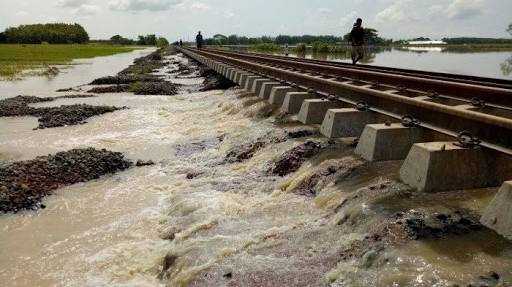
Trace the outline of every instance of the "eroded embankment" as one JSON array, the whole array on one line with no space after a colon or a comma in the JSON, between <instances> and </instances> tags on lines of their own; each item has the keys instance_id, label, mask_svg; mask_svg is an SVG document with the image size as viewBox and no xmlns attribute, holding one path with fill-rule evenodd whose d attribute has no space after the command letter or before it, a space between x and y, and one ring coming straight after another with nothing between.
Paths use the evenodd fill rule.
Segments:
<instances>
[{"instance_id":1,"label":"eroded embankment","mask_svg":"<svg viewBox=\"0 0 512 287\"><path fill-rule=\"evenodd\" d=\"M217 134L196 142L180 153L202 161L205 167L188 169L179 188L173 189L166 226L162 231L162 237L172 243L169 253L162 258L162 271L157 275L172 286L506 286L512 278L512 244L477 222L483 209L496 190L489 189L428 194L415 191L398 180L399 162L368 163L354 154L353 141L328 141L313 132L317 127L297 128L293 117L281 114L266 102L245 92L236 90L219 105L227 122L244 119L267 124L266 132L235 129Z\"/></svg>"},{"instance_id":2,"label":"eroded embankment","mask_svg":"<svg viewBox=\"0 0 512 287\"><path fill-rule=\"evenodd\" d=\"M54 233L50 239L32 235L34 245L44 241L47 252L17 251L24 247L9 243L11 264L0 265L10 274L0 273L0 278L23 278L27 283L38 277L50 278L46 286L62 285L189 286L456 286L508 284L512 275L512 245L476 222L480 212L496 190L455 191L437 194L417 193L397 180L400 162L368 163L353 154L353 140L330 141L318 135L318 127L297 125L294 116L284 114L257 97L237 89L197 93L203 86L198 64L186 60L179 53L163 57L167 64L153 74L180 83L176 96L139 97L128 93L100 95L99 99L116 99L115 103L129 101L130 110L109 115L109 126L91 122L87 125L63 128L72 131L73 139L51 139L46 143L60 147L80 142L136 154L159 162L149 168L128 170L120 176L98 181L100 188L92 182L74 190L76 196L98 189L103 196L94 197L93 204L82 204L79 199L69 199L53 213L57 217L61 212L76 220L76 230L47 225L44 233ZM133 200L112 201L112 196L120 193ZM144 198L151 193L159 193L158 204ZM30 131L47 135L52 129ZM9 232L14 233L20 231L12 223ZM39 217L47 216L50 204ZM8 220L20 223L14 216Z\"/></svg>"},{"instance_id":3,"label":"eroded embankment","mask_svg":"<svg viewBox=\"0 0 512 287\"><path fill-rule=\"evenodd\" d=\"M117 75L100 78L95 80L90 83L93 87L87 92L100 94L105 93L112 93L131 92L137 95L176 95L182 85L170 80L167 76L185 79L202 77L204 80L201 86L196 88L197 91L206 91L218 89L226 89L234 86L233 83L222 77L220 77L210 69L206 68L193 60L190 60L185 63L177 59L167 59L167 56L176 55L176 51L172 48L160 49L147 56L139 58L133 62L134 64L118 73ZM166 74L159 73L163 67L171 67Z\"/></svg>"}]
</instances>

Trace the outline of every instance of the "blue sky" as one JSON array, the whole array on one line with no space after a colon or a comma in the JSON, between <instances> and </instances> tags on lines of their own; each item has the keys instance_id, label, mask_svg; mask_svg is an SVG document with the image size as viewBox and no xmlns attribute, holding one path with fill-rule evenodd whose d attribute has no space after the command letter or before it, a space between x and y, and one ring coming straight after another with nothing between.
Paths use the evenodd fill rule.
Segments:
<instances>
[{"instance_id":1,"label":"blue sky","mask_svg":"<svg viewBox=\"0 0 512 287\"><path fill-rule=\"evenodd\" d=\"M459 36L508 37L505 28L512 22L512 0L308 0L275 0L271 1L251 0L0 0L0 30L16 25L43 22L77 22L85 26L92 38L107 38L115 34L131 37L146 33L155 33L173 40L181 36L185 39L191 39L197 30L202 30L208 36L218 33L254 36L286 34L329 34L342 35L349 30L355 18L363 17L365 26L376 28L382 36L395 39L422 36L437 38Z\"/></svg>"}]
</instances>

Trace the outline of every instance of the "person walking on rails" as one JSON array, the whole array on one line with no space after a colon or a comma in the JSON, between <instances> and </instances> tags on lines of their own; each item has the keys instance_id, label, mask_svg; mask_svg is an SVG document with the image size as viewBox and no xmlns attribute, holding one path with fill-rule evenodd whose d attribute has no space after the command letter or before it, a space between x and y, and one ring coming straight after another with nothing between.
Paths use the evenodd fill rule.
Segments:
<instances>
[{"instance_id":1,"label":"person walking on rails","mask_svg":"<svg viewBox=\"0 0 512 287\"><path fill-rule=\"evenodd\" d=\"M196 45L198 49L202 49L203 45L203 36L201 35L201 31L199 31L196 37Z\"/></svg>"},{"instance_id":2,"label":"person walking on rails","mask_svg":"<svg viewBox=\"0 0 512 287\"><path fill-rule=\"evenodd\" d=\"M364 29L362 26L362 19L358 18L353 26L351 33L350 31L350 35L349 42L350 42L352 46L352 50L351 54L352 62L355 66L359 60L363 59L365 53L364 48L365 40Z\"/></svg>"}]
</instances>

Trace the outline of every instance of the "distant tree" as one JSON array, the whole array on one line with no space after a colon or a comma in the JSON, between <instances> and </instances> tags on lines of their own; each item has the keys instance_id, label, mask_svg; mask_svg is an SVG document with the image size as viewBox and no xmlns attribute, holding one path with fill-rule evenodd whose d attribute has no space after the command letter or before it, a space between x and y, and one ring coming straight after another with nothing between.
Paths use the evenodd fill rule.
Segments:
<instances>
[{"instance_id":1,"label":"distant tree","mask_svg":"<svg viewBox=\"0 0 512 287\"><path fill-rule=\"evenodd\" d=\"M6 33L1 32L3 33L0 33L0 43L5 43L7 42L7 38L5 34Z\"/></svg>"},{"instance_id":2,"label":"distant tree","mask_svg":"<svg viewBox=\"0 0 512 287\"><path fill-rule=\"evenodd\" d=\"M379 38L378 32L376 29L370 28L364 28L364 35L366 43L370 45L382 45L391 44L393 40L384 39L380 37ZM350 33L346 33L348 34L344 35L343 39L345 42L349 42L350 38Z\"/></svg>"},{"instance_id":3,"label":"distant tree","mask_svg":"<svg viewBox=\"0 0 512 287\"><path fill-rule=\"evenodd\" d=\"M137 44L140 45L146 45L145 38L143 35L139 35L138 37Z\"/></svg>"},{"instance_id":4,"label":"distant tree","mask_svg":"<svg viewBox=\"0 0 512 287\"><path fill-rule=\"evenodd\" d=\"M512 35L512 23L510 24L509 25L507 31L508 32Z\"/></svg>"},{"instance_id":5,"label":"distant tree","mask_svg":"<svg viewBox=\"0 0 512 287\"><path fill-rule=\"evenodd\" d=\"M118 45L132 45L136 42L130 39L125 38L119 35L115 35L110 38L110 43Z\"/></svg>"},{"instance_id":6,"label":"distant tree","mask_svg":"<svg viewBox=\"0 0 512 287\"><path fill-rule=\"evenodd\" d=\"M448 44L456 45L473 44L512 44L512 39L500 38L487 38L465 37L460 37L458 38L443 38L442 40Z\"/></svg>"},{"instance_id":7,"label":"distant tree","mask_svg":"<svg viewBox=\"0 0 512 287\"><path fill-rule=\"evenodd\" d=\"M138 37L137 44L140 45L156 46L157 44L157 39L156 35L152 34L144 36L143 35L139 35Z\"/></svg>"},{"instance_id":8,"label":"distant tree","mask_svg":"<svg viewBox=\"0 0 512 287\"><path fill-rule=\"evenodd\" d=\"M169 43L167 39L163 37L159 37L156 42L156 46L161 47L165 47L169 45Z\"/></svg>"},{"instance_id":9,"label":"distant tree","mask_svg":"<svg viewBox=\"0 0 512 287\"><path fill-rule=\"evenodd\" d=\"M11 27L5 30L6 42L11 43L38 44L45 42L53 44L74 43L85 43L89 41L89 37L86 31L81 25L77 24L51 23L53 24L43 24L23 25L16 27Z\"/></svg>"},{"instance_id":10,"label":"distant tree","mask_svg":"<svg viewBox=\"0 0 512 287\"><path fill-rule=\"evenodd\" d=\"M146 38L145 43L146 41L146 45L155 46L157 45L157 39L156 35L152 34L151 35L147 35Z\"/></svg>"},{"instance_id":11,"label":"distant tree","mask_svg":"<svg viewBox=\"0 0 512 287\"><path fill-rule=\"evenodd\" d=\"M412 41L431 41L431 39L427 37L420 37L416 38L410 40Z\"/></svg>"}]
</instances>

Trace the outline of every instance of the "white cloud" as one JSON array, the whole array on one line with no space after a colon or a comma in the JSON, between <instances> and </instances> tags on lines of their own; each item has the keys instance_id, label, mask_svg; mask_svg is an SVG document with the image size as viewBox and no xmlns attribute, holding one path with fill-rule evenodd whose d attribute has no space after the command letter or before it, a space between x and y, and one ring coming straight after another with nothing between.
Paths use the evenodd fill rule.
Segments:
<instances>
[{"instance_id":1,"label":"white cloud","mask_svg":"<svg viewBox=\"0 0 512 287\"><path fill-rule=\"evenodd\" d=\"M126 11L141 11L145 10L150 11L160 11L169 10L172 5L180 4L183 1L177 0L112 0L108 2L108 6L111 10Z\"/></svg>"},{"instance_id":2,"label":"white cloud","mask_svg":"<svg viewBox=\"0 0 512 287\"><path fill-rule=\"evenodd\" d=\"M418 8L416 7L411 7L412 1L410 0L398 0L385 9L380 12L375 16L375 20L382 23L391 22L395 23L409 21L414 18L412 14L411 8Z\"/></svg>"},{"instance_id":3,"label":"white cloud","mask_svg":"<svg viewBox=\"0 0 512 287\"><path fill-rule=\"evenodd\" d=\"M196 11L205 11L210 10L210 6L202 2L195 2L190 5L190 9Z\"/></svg>"},{"instance_id":4,"label":"white cloud","mask_svg":"<svg viewBox=\"0 0 512 287\"><path fill-rule=\"evenodd\" d=\"M235 13L231 11L224 11L222 15L223 15L223 17L227 19L231 19L231 18L235 17Z\"/></svg>"},{"instance_id":5,"label":"white cloud","mask_svg":"<svg viewBox=\"0 0 512 287\"><path fill-rule=\"evenodd\" d=\"M76 8L89 3L91 1L87 0L58 0L56 4L59 7L63 7Z\"/></svg>"},{"instance_id":6,"label":"white cloud","mask_svg":"<svg viewBox=\"0 0 512 287\"><path fill-rule=\"evenodd\" d=\"M25 11L21 10L22 11L17 11L19 12L15 13L15 16L20 17L25 17L29 15L29 13Z\"/></svg>"},{"instance_id":7,"label":"white cloud","mask_svg":"<svg viewBox=\"0 0 512 287\"><path fill-rule=\"evenodd\" d=\"M317 11L318 14L322 15L326 15L331 13L332 11L331 9L327 8L318 8Z\"/></svg>"},{"instance_id":8,"label":"white cloud","mask_svg":"<svg viewBox=\"0 0 512 287\"><path fill-rule=\"evenodd\" d=\"M98 14L100 11L101 10L99 6L93 5L84 4L77 8L78 9L73 10L73 14L77 15L78 16L90 16Z\"/></svg>"},{"instance_id":9,"label":"white cloud","mask_svg":"<svg viewBox=\"0 0 512 287\"><path fill-rule=\"evenodd\" d=\"M446 15L451 19L465 19L469 18L483 14L483 0L454 0L448 7L446 11Z\"/></svg>"}]
</instances>

